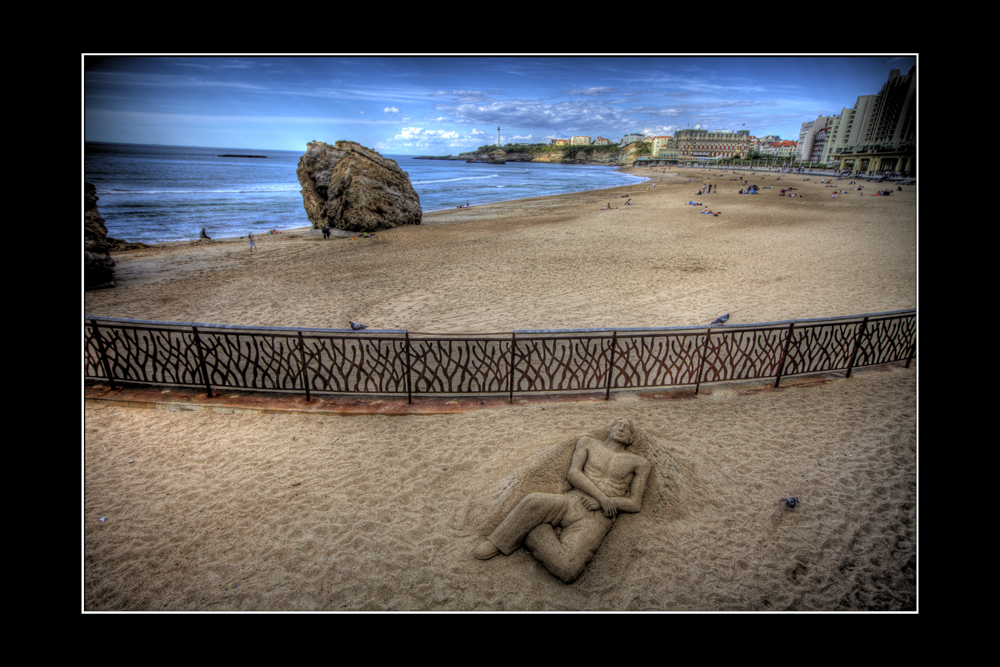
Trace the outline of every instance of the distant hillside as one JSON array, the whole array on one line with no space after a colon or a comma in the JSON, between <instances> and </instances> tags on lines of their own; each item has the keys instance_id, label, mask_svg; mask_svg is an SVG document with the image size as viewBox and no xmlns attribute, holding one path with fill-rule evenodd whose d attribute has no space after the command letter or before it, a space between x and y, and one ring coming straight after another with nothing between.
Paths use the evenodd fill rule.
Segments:
<instances>
[{"instance_id":1,"label":"distant hillside","mask_svg":"<svg viewBox=\"0 0 1000 667\"><path fill-rule=\"evenodd\" d=\"M650 153L650 144L646 142L636 142L622 146L617 144L603 145L562 145L540 144L507 144L501 147L496 145L482 146L475 151L460 154L456 159L486 159L490 157L503 159L509 162L530 162L584 164L631 165L639 156Z\"/></svg>"}]
</instances>

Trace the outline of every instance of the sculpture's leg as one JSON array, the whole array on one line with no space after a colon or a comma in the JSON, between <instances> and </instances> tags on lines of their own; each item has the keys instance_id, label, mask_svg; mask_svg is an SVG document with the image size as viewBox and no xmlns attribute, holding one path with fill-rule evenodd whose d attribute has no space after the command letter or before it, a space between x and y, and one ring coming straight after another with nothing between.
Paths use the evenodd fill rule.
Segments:
<instances>
[{"instance_id":1,"label":"sculpture's leg","mask_svg":"<svg viewBox=\"0 0 1000 667\"><path fill-rule=\"evenodd\" d=\"M507 516L487 539L507 556L518 548L528 533L540 524L559 524L572 502L580 502L576 496L572 498L561 494L532 493L525 497Z\"/></svg>"},{"instance_id":2,"label":"sculpture's leg","mask_svg":"<svg viewBox=\"0 0 1000 667\"><path fill-rule=\"evenodd\" d=\"M571 510L567 515L563 523L564 529L560 537L556 536L551 524L542 524L530 531L524 540L524 546L554 575L567 584L573 582L581 575L586 565L593 557L613 525L612 521L604 516L600 511L591 512L584 510L585 516Z\"/></svg>"}]
</instances>

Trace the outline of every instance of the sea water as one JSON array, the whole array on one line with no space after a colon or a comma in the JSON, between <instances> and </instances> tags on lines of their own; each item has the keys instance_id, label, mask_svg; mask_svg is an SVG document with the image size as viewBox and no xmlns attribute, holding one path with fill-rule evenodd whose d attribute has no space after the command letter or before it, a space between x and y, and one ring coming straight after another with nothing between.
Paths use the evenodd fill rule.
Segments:
<instances>
[{"instance_id":1,"label":"sea water","mask_svg":"<svg viewBox=\"0 0 1000 667\"><path fill-rule=\"evenodd\" d=\"M99 212L105 220L109 236L134 242L154 243L197 239L203 227L210 237L222 238L309 226L295 171L302 151L186 147L85 142L84 163L85 181L96 186ZM611 166L516 163L497 165L459 161L418 159L411 156L386 154L407 173L425 212L480 204L614 187L647 180L623 173ZM221 157L225 155L253 155L266 157Z\"/></svg>"}]
</instances>

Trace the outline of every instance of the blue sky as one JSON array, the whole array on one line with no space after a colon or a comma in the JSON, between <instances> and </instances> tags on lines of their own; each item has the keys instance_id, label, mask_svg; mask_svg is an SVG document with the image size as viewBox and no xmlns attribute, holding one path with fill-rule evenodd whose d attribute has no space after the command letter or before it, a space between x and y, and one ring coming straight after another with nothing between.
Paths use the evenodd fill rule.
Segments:
<instances>
[{"instance_id":1,"label":"blue sky","mask_svg":"<svg viewBox=\"0 0 1000 667\"><path fill-rule=\"evenodd\" d=\"M334 56L312 57L248 56L83 56L84 138L91 141L304 151L307 141L352 140L386 154L455 154L494 142L498 124L502 142L548 143L550 139L584 135L620 140L628 131L665 136L687 127L739 130L797 140L801 123L853 106L859 95L878 93L893 68L906 74L916 62L915 55L839 56L586 57L512 56Z\"/></svg>"}]
</instances>

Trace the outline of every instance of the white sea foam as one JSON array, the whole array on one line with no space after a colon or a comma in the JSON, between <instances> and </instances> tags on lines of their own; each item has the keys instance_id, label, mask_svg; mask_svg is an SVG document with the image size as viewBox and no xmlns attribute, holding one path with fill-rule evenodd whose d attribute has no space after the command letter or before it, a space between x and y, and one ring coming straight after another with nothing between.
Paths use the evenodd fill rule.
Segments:
<instances>
[{"instance_id":1,"label":"white sea foam","mask_svg":"<svg viewBox=\"0 0 1000 667\"><path fill-rule=\"evenodd\" d=\"M418 184L426 185L439 183L463 181L468 180L478 180L499 178L497 174L491 174L493 175L479 176L457 177L452 178L427 180L423 179L415 180L410 181L414 184Z\"/></svg>"}]
</instances>

